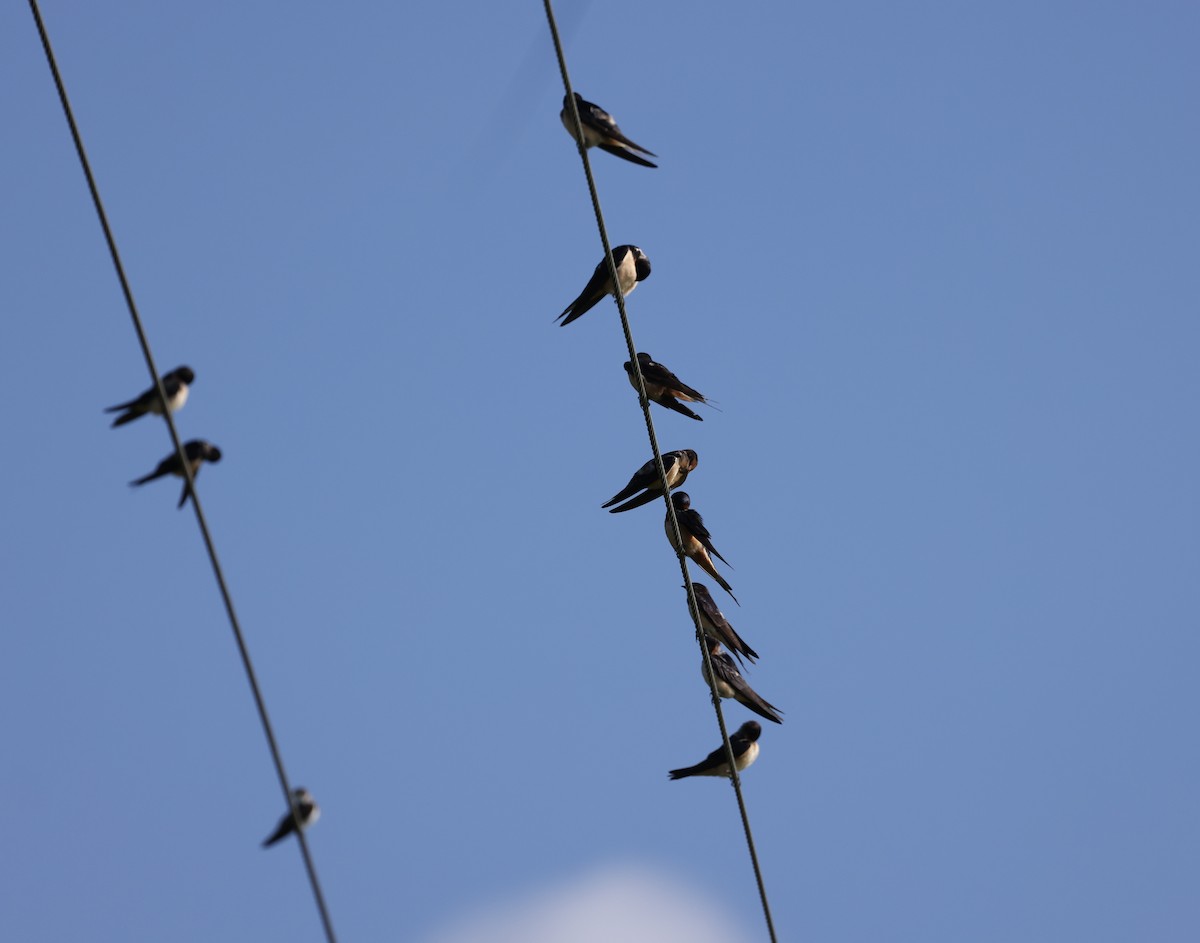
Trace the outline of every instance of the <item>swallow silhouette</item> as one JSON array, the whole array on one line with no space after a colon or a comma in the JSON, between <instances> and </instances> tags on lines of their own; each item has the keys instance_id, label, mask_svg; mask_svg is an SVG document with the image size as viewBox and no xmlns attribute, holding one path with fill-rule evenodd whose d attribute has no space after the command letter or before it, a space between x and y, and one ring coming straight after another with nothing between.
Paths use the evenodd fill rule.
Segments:
<instances>
[{"instance_id":1,"label":"swallow silhouette","mask_svg":"<svg viewBox=\"0 0 1200 943\"><path fill-rule=\"evenodd\" d=\"M194 480L197 476L203 462L218 463L222 457L220 449L205 440L191 440L184 444L184 451ZM177 453L173 452L161 461L154 471L140 478L130 482L130 486L139 486L168 474L184 477L184 472ZM190 493L186 479L177 508L182 508Z\"/></svg>"},{"instance_id":2,"label":"swallow silhouette","mask_svg":"<svg viewBox=\"0 0 1200 943\"><path fill-rule=\"evenodd\" d=\"M683 552L714 578L721 587L737 602L729 583L717 572L710 556L714 555L728 566L728 563L716 549L700 514L690 506L690 496L684 492L675 492L671 497L683 542ZM664 527L668 541L676 552L680 549L675 537L668 513L664 521Z\"/></svg>"},{"instance_id":3,"label":"swallow silhouette","mask_svg":"<svg viewBox=\"0 0 1200 943\"><path fill-rule=\"evenodd\" d=\"M740 636L717 606L705 584L693 581L692 585L695 591L703 631L706 636L721 643L740 659L748 660L753 663L759 656Z\"/></svg>"},{"instance_id":4,"label":"swallow silhouette","mask_svg":"<svg viewBox=\"0 0 1200 943\"><path fill-rule=\"evenodd\" d=\"M162 405L158 393L157 386L152 386L135 398L104 410L106 412L120 412L111 425L115 428L128 423L148 413L162 415ZM191 368L183 365L161 376L161 381L171 412L175 412L186 403L189 392L189 386L193 383L195 375Z\"/></svg>"},{"instance_id":5,"label":"swallow silhouette","mask_svg":"<svg viewBox=\"0 0 1200 943\"><path fill-rule=\"evenodd\" d=\"M757 758L759 751L758 740L762 731L761 724L752 720L746 722L728 738L733 753L736 768L740 771L750 766ZM693 776L729 776L730 772L724 744L699 763L693 766L669 771L669 778L675 780Z\"/></svg>"},{"instance_id":6,"label":"swallow silhouette","mask_svg":"<svg viewBox=\"0 0 1200 943\"><path fill-rule=\"evenodd\" d=\"M705 396L681 381L676 375L664 366L654 361L648 353L640 352L637 355L646 389L647 396L651 401L698 421L704 421L702 417L682 404L679 400L709 404ZM637 379L632 361L623 364L631 386L637 391Z\"/></svg>"},{"instance_id":7,"label":"swallow silhouette","mask_svg":"<svg viewBox=\"0 0 1200 943\"><path fill-rule=\"evenodd\" d=\"M662 496L663 492L654 460L652 459L638 469L623 489L601 506L607 508L645 489L644 493L610 510L610 513L619 513L641 506ZM698 455L694 450L686 449L669 452L661 455L669 489L673 489L683 484L689 473L698 466Z\"/></svg>"},{"instance_id":8,"label":"swallow silhouette","mask_svg":"<svg viewBox=\"0 0 1200 943\"><path fill-rule=\"evenodd\" d=\"M580 294L555 320L561 320L560 326L564 326L579 318L593 307L608 294L614 294L607 258L603 258L596 267L590 279ZM637 283L647 278L651 272L650 261L639 247L631 245L621 245L612 250L613 259L615 263L622 295L627 296L636 288Z\"/></svg>"},{"instance_id":9,"label":"swallow silhouette","mask_svg":"<svg viewBox=\"0 0 1200 943\"><path fill-rule=\"evenodd\" d=\"M595 104L586 101L578 92L574 93L586 148L597 147L613 155L642 166L653 168L658 166L640 156L636 152L653 157L657 156L634 142L623 134L611 115ZM578 142L575 124L570 110L568 97L564 96L560 119L570 136Z\"/></svg>"},{"instance_id":10,"label":"swallow silhouette","mask_svg":"<svg viewBox=\"0 0 1200 943\"><path fill-rule=\"evenodd\" d=\"M296 831L298 820L301 828L306 828L317 821L320 816L320 809L309 791L301 786L292 791L292 810L283 817L272 834L262 842L262 847L269 847Z\"/></svg>"},{"instance_id":11,"label":"swallow silhouette","mask_svg":"<svg viewBox=\"0 0 1200 943\"><path fill-rule=\"evenodd\" d=\"M707 643L717 683L711 685L720 698L734 699L755 713L775 723L782 724L781 712L755 692L744 679L731 656L722 649L719 642L709 639ZM710 682L707 665L702 658L701 665L701 673L706 683Z\"/></svg>"}]
</instances>

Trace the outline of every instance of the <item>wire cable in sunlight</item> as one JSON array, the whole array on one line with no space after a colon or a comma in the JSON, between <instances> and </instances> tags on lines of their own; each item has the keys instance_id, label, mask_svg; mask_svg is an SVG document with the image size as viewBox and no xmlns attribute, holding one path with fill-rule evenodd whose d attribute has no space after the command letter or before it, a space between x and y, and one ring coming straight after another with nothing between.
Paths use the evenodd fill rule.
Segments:
<instances>
[{"instance_id":1,"label":"wire cable in sunlight","mask_svg":"<svg viewBox=\"0 0 1200 943\"><path fill-rule=\"evenodd\" d=\"M29 0L30 7L103 232L146 364L158 393L169 432L181 466L202 536L236 641L272 756L287 808L293 809L292 791L242 631L201 504L190 465L186 458L151 349L116 244L66 91L37 1ZM296 834L327 940L336 943L333 927L303 830L297 826Z\"/></svg>"},{"instance_id":2,"label":"wire cable in sunlight","mask_svg":"<svg viewBox=\"0 0 1200 943\"><path fill-rule=\"evenodd\" d=\"M678 558L687 590L689 610L696 628L696 636L709 677L715 679L709 647L705 644L698 604L688 568L684 546L650 410L650 403L626 311L615 261L613 257L595 182L590 165L582 126L551 1L543 0L562 78L576 141L583 166L612 285L631 364L633 368L641 407L667 511L668 520L675 537ZM776 943L776 935L765 885L757 853L743 793L719 697L711 684L710 691L730 771L730 778L736 797L770 940Z\"/></svg>"}]
</instances>

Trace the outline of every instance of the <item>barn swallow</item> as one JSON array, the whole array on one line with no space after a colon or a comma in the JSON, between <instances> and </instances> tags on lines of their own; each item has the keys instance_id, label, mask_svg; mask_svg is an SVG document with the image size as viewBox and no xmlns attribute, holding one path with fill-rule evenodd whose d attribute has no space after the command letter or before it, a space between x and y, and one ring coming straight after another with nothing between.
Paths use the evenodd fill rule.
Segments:
<instances>
[{"instance_id":1,"label":"barn swallow","mask_svg":"<svg viewBox=\"0 0 1200 943\"><path fill-rule=\"evenodd\" d=\"M690 496L684 492L676 492L671 496L684 546L683 552L716 580L718 584L738 602L726 580L718 574L709 554L713 555L728 565L727 561L717 551L699 513L690 507ZM666 535L673 549L679 550L668 512L664 522Z\"/></svg>"},{"instance_id":2,"label":"barn swallow","mask_svg":"<svg viewBox=\"0 0 1200 943\"><path fill-rule=\"evenodd\" d=\"M654 361L648 353L639 352L637 356L645 385L647 395L650 400L698 421L703 421L702 417L684 406L679 400L709 404L706 397L681 381L676 375L664 366ZM632 361L623 364L631 386L638 390L636 375Z\"/></svg>"},{"instance_id":3,"label":"barn swallow","mask_svg":"<svg viewBox=\"0 0 1200 943\"><path fill-rule=\"evenodd\" d=\"M755 713L773 722L782 724L781 712L767 702L752 689L740 673L732 657L722 649L720 643L708 638L707 643L717 683L712 686L720 698L733 698ZM709 680L708 666L702 659L701 666L701 674L707 684Z\"/></svg>"},{"instance_id":4,"label":"barn swallow","mask_svg":"<svg viewBox=\"0 0 1200 943\"><path fill-rule=\"evenodd\" d=\"M639 507L663 495L655 461L651 459L638 469L624 488L601 506L606 508L633 495L637 492L646 489L644 493L615 508L611 508L610 513L618 513ZM694 450L687 449L669 452L661 455L669 489L673 489L683 484L687 477L698 465L698 455Z\"/></svg>"},{"instance_id":5,"label":"barn swallow","mask_svg":"<svg viewBox=\"0 0 1200 943\"><path fill-rule=\"evenodd\" d=\"M291 799L292 805L292 810L282 818L274 832L262 842L262 847L269 847L296 831L298 820L301 828L306 828L317 821L320 816L320 809L309 791L301 786L293 790Z\"/></svg>"},{"instance_id":6,"label":"barn swallow","mask_svg":"<svg viewBox=\"0 0 1200 943\"><path fill-rule=\"evenodd\" d=\"M758 740L762 731L761 725L755 721L747 721L728 738L737 770L744 770L756 760L759 752ZM669 771L669 779L676 780L691 776L730 776L724 744L711 753L701 762L693 766Z\"/></svg>"},{"instance_id":7,"label":"barn swallow","mask_svg":"<svg viewBox=\"0 0 1200 943\"><path fill-rule=\"evenodd\" d=\"M608 294L614 294L607 258L603 258L596 267L592 276L581 293L555 320L563 319L560 326L565 326L581 316L593 307ZM651 272L649 260L639 247L631 245L621 245L611 251L616 267L622 295L628 296L635 288L637 283L647 278Z\"/></svg>"},{"instance_id":8,"label":"barn swallow","mask_svg":"<svg viewBox=\"0 0 1200 943\"><path fill-rule=\"evenodd\" d=\"M107 412L122 412L111 424L114 428L130 422L148 413L162 415L162 406L157 386L152 386L134 399L103 410ZM194 380L194 372L188 366L181 366L161 376L162 385L167 397L169 409L174 412L182 408L188 399L189 386Z\"/></svg>"},{"instance_id":9,"label":"barn swallow","mask_svg":"<svg viewBox=\"0 0 1200 943\"><path fill-rule=\"evenodd\" d=\"M201 465L205 461L213 463L220 462L222 455L220 449L204 440L191 440L184 444L184 451L194 480L197 476ZM161 461L154 471L129 483L132 486L139 486L168 474L185 477L177 453L173 452ZM189 494L189 489L185 478L184 488L177 507L182 508Z\"/></svg>"},{"instance_id":10,"label":"barn swallow","mask_svg":"<svg viewBox=\"0 0 1200 943\"><path fill-rule=\"evenodd\" d=\"M747 659L753 663L759 656L738 634L717 606L705 584L692 581L692 585L694 589L698 605L702 629L707 637L723 644L738 658Z\"/></svg>"},{"instance_id":11,"label":"barn swallow","mask_svg":"<svg viewBox=\"0 0 1200 943\"><path fill-rule=\"evenodd\" d=\"M611 115L595 104L587 101L576 92L574 95L583 132L585 148L596 146L609 153L645 167L656 169L657 165L639 156L636 152L654 157L658 156L638 145L623 134ZM560 119L571 137L577 141L575 124L570 110L568 97L564 96Z\"/></svg>"}]
</instances>

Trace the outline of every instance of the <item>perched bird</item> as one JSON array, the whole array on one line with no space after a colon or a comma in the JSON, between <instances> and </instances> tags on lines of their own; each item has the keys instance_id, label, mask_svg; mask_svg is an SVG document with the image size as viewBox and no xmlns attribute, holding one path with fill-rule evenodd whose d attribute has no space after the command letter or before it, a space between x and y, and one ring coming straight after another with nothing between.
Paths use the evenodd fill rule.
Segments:
<instances>
[{"instance_id":1,"label":"perched bird","mask_svg":"<svg viewBox=\"0 0 1200 943\"><path fill-rule=\"evenodd\" d=\"M738 602L726 580L718 574L709 554L714 555L728 566L728 563L716 549L700 514L690 507L690 496L684 492L675 492L671 497L683 542L683 552L716 580L718 584ZM666 535L673 549L678 552L680 548L676 540L669 512L663 521Z\"/></svg>"},{"instance_id":2,"label":"perched bird","mask_svg":"<svg viewBox=\"0 0 1200 943\"><path fill-rule=\"evenodd\" d=\"M584 139L584 146L588 148L596 146L609 153L645 167L656 168L657 165L639 156L636 152L654 157L658 156L638 145L623 134L611 115L595 104L587 101L576 92L575 97ZM569 98L565 95L560 119L571 137L578 142L574 120L569 105Z\"/></svg>"},{"instance_id":3,"label":"perched bird","mask_svg":"<svg viewBox=\"0 0 1200 943\"><path fill-rule=\"evenodd\" d=\"M756 760L759 752L758 740L762 731L761 725L755 721L747 721L728 738L737 770L744 770ZM669 778L675 780L693 776L729 776L730 772L724 744L711 753L701 762L693 766L669 771Z\"/></svg>"},{"instance_id":4,"label":"perched bird","mask_svg":"<svg viewBox=\"0 0 1200 943\"><path fill-rule=\"evenodd\" d=\"M773 722L782 724L779 710L767 702L753 690L741 675L732 657L722 649L719 642L709 639L707 643L716 681L712 686L719 697L734 699L755 713ZM706 683L710 683L707 664L702 658L701 673Z\"/></svg>"},{"instance_id":5,"label":"perched bird","mask_svg":"<svg viewBox=\"0 0 1200 943\"><path fill-rule=\"evenodd\" d=\"M693 581L692 585L694 589L699 609L701 624L705 636L723 644L739 659L747 659L753 663L759 656L738 634L717 606L705 584Z\"/></svg>"},{"instance_id":6,"label":"perched bird","mask_svg":"<svg viewBox=\"0 0 1200 943\"><path fill-rule=\"evenodd\" d=\"M105 409L104 412L122 412L111 424L114 428L130 422L148 413L163 415L163 410L156 385L151 387L134 399ZM161 382L167 397L169 409L174 412L183 407L188 397L189 386L194 380L194 372L188 366L181 366L161 376Z\"/></svg>"},{"instance_id":7,"label":"perched bird","mask_svg":"<svg viewBox=\"0 0 1200 943\"><path fill-rule=\"evenodd\" d=\"M643 505L662 496L663 493L655 462L651 459L638 469L624 488L601 506L605 508L631 497L637 492L646 489L644 493L610 510L610 513L620 513ZM689 473L698 466L698 455L694 450L686 449L669 452L661 455L669 489L673 489L683 484Z\"/></svg>"},{"instance_id":8,"label":"perched bird","mask_svg":"<svg viewBox=\"0 0 1200 943\"><path fill-rule=\"evenodd\" d=\"M703 421L702 417L686 407L679 400L708 404L706 397L681 381L676 375L664 366L654 361L648 353L639 352L637 356L645 386L647 396L650 400L698 421ZM638 388L634 366L631 360L623 365L631 385L637 392Z\"/></svg>"},{"instance_id":9,"label":"perched bird","mask_svg":"<svg viewBox=\"0 0 1200 943\"><path fill-rule=\"evenodd\" d=\"M596 266L593 274L581 293L555 320L561 320L560 326L565 326L586 313L608 294L614 294L607 257ZM631 245L622 245L613 249L612 254L616 267L622 295L628 296L640 281L644 280L651 274L651 267L647 257L639 247Z\"/></svg>"},{"instance_id":10,"label":"perched bird","mask_svg":"<svg viewBox=\"0 0 1200 943\"><path fill-rule=\"evenodd\" d=\"M291 800L293 809L283 817L274 831L268 838L263 841L262 847L269 847L296 831L298 821L301 828L306 828L317 821L320 816L320 809L309 791L301 786L293 790Z\"/></svg>"},{"instance_id":11,"label":"perched bird","mask_svg":"<svg viewBox=\"0 0 1200 943\"><path fill-rule=\"evenodd\" d=\"M184 444L184 451L193 479L197 476L203 461L214 463L221 461L222 454L219 448L204 440L191 440ZM178 455L173 452L161 461L153 472L131 482L130 486L139 486L168 474L185 477ZM182 508L190 492L186 481L177 507Z\"/></svg>"}]
</instances>

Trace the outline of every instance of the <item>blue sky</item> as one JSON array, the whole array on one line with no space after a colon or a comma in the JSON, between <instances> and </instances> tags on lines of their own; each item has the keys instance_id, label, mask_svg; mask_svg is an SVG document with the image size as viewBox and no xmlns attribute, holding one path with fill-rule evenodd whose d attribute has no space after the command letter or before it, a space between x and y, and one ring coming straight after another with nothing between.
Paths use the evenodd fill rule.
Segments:
<instances>
[{"instance_id":1,"label":"blue sky","mask_svg":"<svg viewBox=\"0 0 1200 943\"><path fill-rule=\"evenodd\" d=\"M708 522L743 606L724 609L762 658L749 680L786 714L743 781L781 940L1192 941L1199 927L1198 572L1199 140L1195 5L1179 3L721 5L557 6L575 86L661 159L658 171L593 157L612 242L641 245L654 271L628 302L637 344L721 404L700 423L655 409L661 445L701 455L687 489ZM718 739L659 506L610 517L599 508L650 455L613 306L607 302L564 330L553 323L601 257L578 157L557 119L562 90L540 4L406 5L47 3L42 6L159 364L191 364L198 376L179 428L226 453L198 482L293 780L312 789L325 812L310 841L341 939L422 941L701 940L765 940L732 791L718 780L666 781L666 770L701 759ZM161 421L110 430L101 409L143 390L147 379L27 9L0 9L0 105L5 126L4 326L0 354L10 451L0 470L7 622L0 662L5 927L15 940L321 939L296 848L258 848L283 811L269 757L198 535L173 483L127 488L170 450Z\"/></svg>"}]
</instances>

